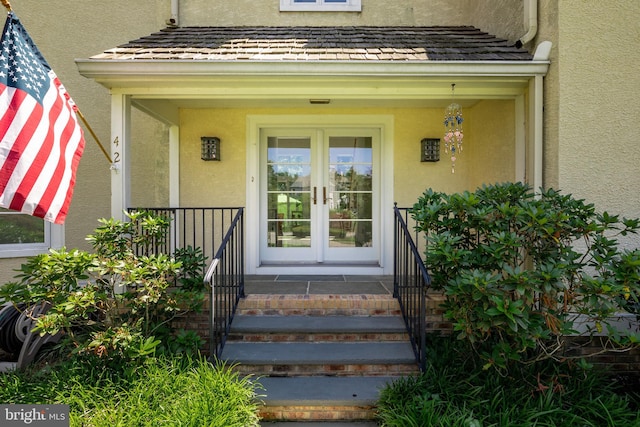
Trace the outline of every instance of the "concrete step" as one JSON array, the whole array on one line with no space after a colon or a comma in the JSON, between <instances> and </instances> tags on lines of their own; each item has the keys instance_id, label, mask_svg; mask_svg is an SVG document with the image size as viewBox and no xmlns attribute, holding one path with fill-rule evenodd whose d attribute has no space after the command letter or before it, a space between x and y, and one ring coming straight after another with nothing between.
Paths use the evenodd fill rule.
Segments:
<instances>
[{"instance_id":1,"label":"concrete step","mask_svg":"<svg viewBox=\"0 0 640 427\"><path fill-rule=\"evenodd\" d=\"M264 421L289 420L294 419L298 421L340 421L371 420L375 417L375 406L378 399L380 390L399 377L390 377L316 377L262 378L258 381L264 386L264 401L265 405L261 410L260 415Z\"/></svg>"},{"instance_id":2,"label":"concrete step","mask_svg":"<svg viewBox=\"0 0 640 427\"><path fill-rule=\"evenodd\" d=\"M222 359L235 366L238 372L272 376L307 376L320 375L343 376L359 376L370 375L375 376L412 374L417 372L417 366L410 342L346 342L305 342L261 343L227 342L222 353Z\"/></svg>"},{"instance_id":3,"label":"concrete step","mask_svg":"<svg viewBox=\"0 0 640 427\"><path fill-rule=\"evenodd\" d=\"M375 425L375 406L381 389L392 380L402 376L419 374L419 370L402 317L399 303L387 292L380 294L325 294L308 292L309 281L306 294L281 294L249 293L241 300L231 325L231 331L221 356L241 374L252 374L265 388L264 406L261 410L262 424L276 427L282 422L286 422L286 427L323 427L338 426L369 427ZM277 289L282 290L282 284L278 284Z\"/></svg>"},{"instance_id":4,"label":"concrete step","mask_svg":"<svg viewBox=\"0 0 640 427\"><path fill-rule=\"evenodd\" d=\"M397 316L263 316L237 315L233 320L228 341L265 342L344 341L348 342L365 341L408 341L409 339L403 320Z\"/></svg>"},{"instance_id":5,"label":"concrete step","mask_svg":"<svg viewBox=\"0 0 640 427\"><path fill-rule=\"evenodd\" d=\"M273 295L249 294L240 301L236 313L250 315L296 315L319 316L331 315L362 316L396 316L401 315L399 302L390 295L305 295L293 294Z\"/></svg>"}]
</instances>

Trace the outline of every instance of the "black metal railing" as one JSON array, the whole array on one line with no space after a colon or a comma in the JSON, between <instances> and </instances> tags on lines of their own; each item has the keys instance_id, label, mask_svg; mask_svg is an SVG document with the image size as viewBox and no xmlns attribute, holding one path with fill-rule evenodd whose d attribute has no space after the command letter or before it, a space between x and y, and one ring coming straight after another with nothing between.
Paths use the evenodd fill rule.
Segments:
<instances>
[{"instance_id":1,"label":"black metal railing","mask_svg":"<svg viewBox=\"0 0 640 427\"><path fill-rule=\"evenodd\" d=\"M422 257L413 238L417 239L419 235L415 229L411 233L407 225L410 220L409 215L409 209L394 207L394 297L398 299L416 358L422 372L426 370L426 324L428 292L431 281Z\"/></svg>"},{"instance_id":2,"label":"black metal railing","mask_svg":"<svg viewBox=\"0 0 640 427\"><path fill-rule=\"evenodd\" d=\"M227 337L232 319L239 301L244 295L244 207L224 208L191 208L187 207L173 208L150 208L138 207L129 209L129 211L146 211L165 218L170 221L170 230L162 239L157 239L144 247L139 246L134 248L138 255L153 253L173 254L177 250L190 248L199 248L209 264L203 266L202 274L205 284L210 291L209 306L210 310L209 323L209 357L219 357Z\"/></svg>"},{"instance_id":3,"label":"black metal railing","mask_svg":"<svg viewBox=\"0 0 640 427\"><path fill-rule=\"evenodd\" d=\"M208 263L213 259L234 219L242 208L234 207L194 207L160 208L137 207L128 209L129 212L136 211L146 211L165 218L170 221L169 232L161 239L157 239L151 243L151 247L136 247L137 255L153 253L173 254L177 250L191 248L200 248ZM206 271L206 264L202 271L203 277Z\"/></svg>"},{"instance_id":4,"label":"black metal railing","mask_svg":"<svg viewBox=\"0 0 640 427\"><path fill-rule=\"evenodd\" d=\"M204 281L210 290L210 315L209 329L210 333L209 340L210 349L209 353L211 358L220 357L229 332L231 323L240 299L244 297L244 232L243 209L240 208L206 272Z\"/></svg>"}]
</instances>

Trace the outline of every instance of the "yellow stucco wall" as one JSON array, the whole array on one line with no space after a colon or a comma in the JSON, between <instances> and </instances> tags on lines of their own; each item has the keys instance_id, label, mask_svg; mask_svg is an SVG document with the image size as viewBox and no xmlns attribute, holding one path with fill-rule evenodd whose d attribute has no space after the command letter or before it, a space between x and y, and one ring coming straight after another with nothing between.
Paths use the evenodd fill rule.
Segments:
<instances>
[{"instance_id":1,"label":"yellow stucco wall","mask_svg":"<svg viewBox=\"0 0 640 427\"><path fill-rule=\"evenodd\" d=\"M516 174L515 142L515 101L493 101L484 100L475 105L471 112L471 118L468 122L467 133L471 141L463 154L473 160L466 184L467 189L472 191L485 184L493 184L517 180Z\"/></svg>"},{"instance_id":2,"label":"yellow stucco wall","mask_svg":"<svg viewBox=\"0 0 640 427\"><path fill-rule=\"evenodd\" d=\"M515 175L515 157L514 102L509 100L481 102L463 111L465 122L464 152L458 156L455 175L451 173L451 160L441 152L441 161L433 163L420 163L420 141L424 138L441 138L444 132L442 121L444 110L440 108L400 109L396 108L376 108L352 110L331 108L317 109L233 109L181 110L180 183L180 203L186 206L244 206L246 202L246 119L247 115L274 114L292 115L301 114L322 114L353 115L357 114L390 115L394 116L394 197L400 206L411 206L426 188L430 187L440 191L451 192L474 189L483 184L513 180ZM221 138L221 162L200 161L200 136L217 136Z\"/></svg>"},{"instance_id":3,"label":"yellow stucco wall","mask_svg":"<svg viewBox=\"0 0 640 427\"><path fill-rule=\"evenodd\" d=\"M231 207L244 206L246 199L245 177L246 173L246 111L235 109L218 109L214 110L181 110L180 149L180 204L184 206L202 206ZM201 141L201 136L218 136L221 140L220 155L221 161L204 161L200 159Z\"/></svg>"}]
</instances>

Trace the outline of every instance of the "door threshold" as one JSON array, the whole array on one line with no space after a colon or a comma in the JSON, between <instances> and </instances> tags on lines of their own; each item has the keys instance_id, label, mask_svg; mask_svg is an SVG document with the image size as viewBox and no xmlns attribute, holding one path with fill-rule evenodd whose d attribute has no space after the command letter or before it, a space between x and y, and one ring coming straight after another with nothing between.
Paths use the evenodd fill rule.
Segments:
<instances>
[{"instance_id":1,"label":"door threshold","mask_svg":"<svg viewBox=\"0 0 640 427\"><path fill-rule=\"evenodd\" d=\"M249 273L252 274L266 275L281 274L309 275L334 275L338 274L345 275L382 275L386 274L384 268L375 263L352 264L338 263L315 263L311 264L293 263L278 263L276 264L264 264L256 268L255 273Z\"/></svg>"}]
</instances>

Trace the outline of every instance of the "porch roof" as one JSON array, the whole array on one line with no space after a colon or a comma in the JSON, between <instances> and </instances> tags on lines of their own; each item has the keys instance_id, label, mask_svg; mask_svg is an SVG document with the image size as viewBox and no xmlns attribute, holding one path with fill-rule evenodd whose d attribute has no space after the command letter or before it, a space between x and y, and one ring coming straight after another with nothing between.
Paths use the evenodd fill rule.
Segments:
<instances>
[{"instance_id":1,"label":"porch roof","mask_svg":"<svg viewBox=\"0 0 640 427\"><path fill-rule=\"evenodd\" d=\"M474 27L465 26L409 27L348 27L330 26L326 27L186 27L168 28L108 50L91 58L95 60L187 60L210 61L431 61L529 61L534 58L527 50L517 48L506 40L495 37Z\"/></svg>"},{"instance_id":2,"label":"porch roof","mask_svg":"<svg viewBox=\"0 0 640 427\"><path fill-rule=\"evenodd\" d=\"M456 83L456 99L467 107L482 99L513 98L526 90L532 77L546 75L549 64L550 42L541 42L534 54L471 26L409 27L184 27L168 28L108 50L88 58L76 60L80 74L96 81L116 94L130 95L134 105L168 123L178 123L178 108L257 107L289 106L293 108L305 106L313 99L330 99L333 107L390 106L416 107L441 106L451 100L451 84Z\"/></svg>"}]
</instances>

